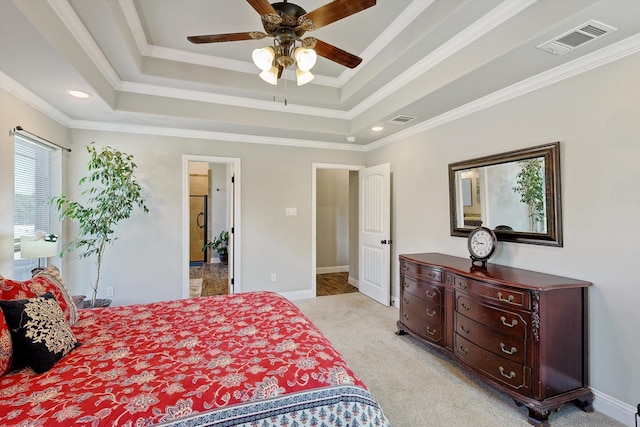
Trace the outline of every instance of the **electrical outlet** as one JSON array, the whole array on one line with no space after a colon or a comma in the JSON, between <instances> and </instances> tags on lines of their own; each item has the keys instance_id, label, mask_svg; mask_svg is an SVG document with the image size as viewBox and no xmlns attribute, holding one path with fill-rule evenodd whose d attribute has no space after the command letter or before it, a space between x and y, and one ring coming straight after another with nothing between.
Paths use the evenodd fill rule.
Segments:
<instances>
[{"instance_id":1,"label":"electrical outlet","mask_svg":"<svg viewBox=\"0 0 640 427\"><path fill-rule=\"evenodd\" d=\"M276 273L272 273L274 274L271 274L271 282L275 282L277 281L277 277Z\"/></svg>"},{"instance_id":2,"label":"electrical outlet","mask_svg":"<svg viewBox=\"0 0 640 427\"><path fill-rule=\"evenodd\" d=\"M107 287L106 290L106 296L109 297L114 297L114 287Z\"/></svg>"}]
</instances>

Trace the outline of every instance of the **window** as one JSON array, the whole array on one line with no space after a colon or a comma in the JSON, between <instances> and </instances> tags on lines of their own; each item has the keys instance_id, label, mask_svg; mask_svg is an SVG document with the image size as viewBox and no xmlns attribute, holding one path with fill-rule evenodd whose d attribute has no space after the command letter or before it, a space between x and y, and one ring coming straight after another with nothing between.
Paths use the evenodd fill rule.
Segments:
<instances>
[{"instance_id":1,"label":"window","mask_svg":"<svg viewBox=\"0 0 640 427\"><path fill-rule=\"evenodd\" d=\"M59 228L56 211L48 202L51 196L60 194L61 188L61 150L16 132L15 136L14 169L14 280L25 280L31 276L30 270L38 266L38 259L20 259L20 236L40 231L47 233L56 233Z\"/></svg>"}]
</instances>

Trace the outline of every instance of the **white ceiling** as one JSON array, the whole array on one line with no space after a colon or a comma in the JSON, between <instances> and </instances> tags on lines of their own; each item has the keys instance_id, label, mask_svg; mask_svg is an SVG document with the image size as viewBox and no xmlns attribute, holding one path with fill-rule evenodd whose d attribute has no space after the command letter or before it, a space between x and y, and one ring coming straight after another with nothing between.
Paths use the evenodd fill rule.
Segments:
<instances>
[{"instance_id":1,"label":"white ceiling","mask_svg":"<svg viewBox=\"0 0 640 427\"><path fill-rule=\"evenodd\" d=\"M250 62L252 49L269 44L271 39L195 45L188 42L186 36L263 30L258 13L244 0L0 0L0 86L23 98L66 126L77 128L121 130L244 141L363 150L378 146L571 76L640 50L640 0L380 0L371 8L307 34L364 58L353 71L321 57L312 71L318 78L306 86L299 87L286 75L275 88L257 77L258 69ZM613 31L560 56L541 51L536 46L592 20L614 27ZM292 0L309 12L331 0ZM93 95L81 102L65 94L67 89L81 89ZM406 125L386 123L399 114L418 117ZM373 124L386 127L380 133L371 132ZM347 144L346 136L356 136L354 144Z\"/></svg>"}]
</instances>

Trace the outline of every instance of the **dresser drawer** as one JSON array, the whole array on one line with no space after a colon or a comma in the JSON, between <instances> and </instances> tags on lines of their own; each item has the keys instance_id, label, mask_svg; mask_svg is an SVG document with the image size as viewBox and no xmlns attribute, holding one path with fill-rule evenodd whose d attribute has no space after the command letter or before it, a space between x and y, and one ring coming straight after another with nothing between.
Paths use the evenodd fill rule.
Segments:
<instances>
[{"instance_id":1,"label":"dresser drawer","mask_svg":"<svg viewBox=\"0 0 640 427\"><path fill-rule=\"evenodd\" d=\"M506 306L514 306L529 309L531 308L531 300L529 292L506 287L495 286L479 281L458 276L454 276L454 285L456 289L467 292L471 294L482 296L490 299Z\"/></svg>"},{"instance_id":2,"label":"dresser drawer","mask_svg":"<svg viewBox=\"0 0 640 427\"><path fill-rule=\"evenodd\" d=\"M525 339L527 338L527 331L529 319L519 313L502 309L485 304L478 300L468 298L465 294L456 292L455 301L456 312L502 333L519 337Z\"/></svg>"},{"instance_id":3,"label":"dresser drawer","mask_svg":"<svg viewBox=\"0 0 640 427\"><path fill-rule=\"evenodd\" d=\"M400 268L402 273L408 274L412 275L416 277L438 282L442 282L442 270L429 267L423 266L419 264L409 263L403 260Z\"/></svg>"},{"instance_id":4,"label":"dresser drawer","mask_svg":"<svg viewBox=\"0 0 640 427\"><path fill-rule=\"evenodd\" d=\"M513 361L526 366L526 341L522 338L500 333L470 319L456 312L455 319L455 330L458 335L497 355Z\"/></svg>"},{"instance_id":5,"label":"dresser drawer","mask_svg":"<svg viewBox=\"0 0 640 427\"><path fill-rule=\"evenodd\" d=\"M496 355L455 334L455 345L454 352L456 357L474 370L481 372L498 382L519 393L526 396L530 395L531 372L530 368L519 364Z\"/></svg>"},{"instance_id":6,"label":"dresser drawer","mask_svg":"<svg viewBox=\"0 0 640 427\"><path fill-rule=\"evenodd\" d=\"M426 301L430 301L438 304L442 304L442 291L443 285L421 281L409 276L404 275L402 284L403 292L412 294Z\"/></svg>"},{"instance_id":7,"label":"dresser drawer","mask_svg":"<svg viewBox=\"0 0 640 427\"><path fill-rule=\"evenodd\" d=\"M401 319L406 324L417 322L423 323L442 324L442 306L437 303L423 300L412 294L408 293L404 293L402 299L402 314Z\"/></svg>"}]
</instances>

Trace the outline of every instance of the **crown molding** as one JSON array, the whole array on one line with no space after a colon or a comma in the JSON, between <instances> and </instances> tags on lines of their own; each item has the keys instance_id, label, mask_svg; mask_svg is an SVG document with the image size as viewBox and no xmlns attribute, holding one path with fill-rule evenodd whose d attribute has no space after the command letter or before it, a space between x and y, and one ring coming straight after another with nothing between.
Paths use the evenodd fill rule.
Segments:
<instances>
[{"instance_id":1,"label":"crown molding","mask_svg":"<svg viewBox=\"0 0 640 427\"><path fill-rule=\"evenodd\" d=\"M72 119L48 103L43 100L38 96L4 73L5 72L0 71L0 87L15 96L44 114L60 124L64 126L69 127L72 121Z\"/></svg>"},{"instance_id":2,"label":"crown molding","mask_svg":"<svg viewBox=\"0 0 640 427\"><path fill-rule=\"evenodd\" d=\"M352 117L348 112L339 110L329 109L299 105L288 102L286 106L280 102L268 101L207 92L168 87L134 82L122 82L122 92L136 93L161 97L195 101L228 106L234 106L269 111L275 111L287 113L329 118L344 120L350 120Z\"/></svg>"},{"instance_id":3,"label":"crown molding","mask_svg":"<svg viewBox=\"0 0 640 427\"><path fill-rule=\"evenodd\" d=\"M333 143L321 141L303 140L289 138L271 137L258 135L240 134L220 132L189 129L125 124L88 121L72 121L67 127L74 129L127 133L173 137L212 140L226 142L248 143L253 144L287 146L292 147L326 149L332 150L366 152L365 146L359 146L351 144L341 143Z\"/></svg>"},{"instance_id":4,"label":"crown molding","mask_svg":"<svg viewBox=\"0 0 640 427\"><path fill-rule=\"evenodd\" d=\"M531 77L509 86L423 122L367 145L367 152L426 131L474 113L548 86L626 57L633 54L640 52L640 33L628 38L559 66Z\"/></svg>"},{"instance_id":5,"label":"crown molding","mask_svg":"<svg viewBox=\"0 0 640 427\"><path fill-rule=\"evenodd\" d=\"M480 37L489 32L538 1L539 0L516 0L502 3L493 9L464 30L446 42L391 81L368 97L350 111L354 118L376 105L420 76L475 41Z\"/></svg>"},{"instance_id":6,"label":"crown molding","mask_svg":"<svg viewBox=\"0 0 640 427\"><path fill-rule=\"evenodd\" d=\"M47 0L49 5L69 30L73 36L104 77L115 90L119 90L121 86L121 81L119 77L92 37L67 0Z\"/></svg>"}]
</instances>

